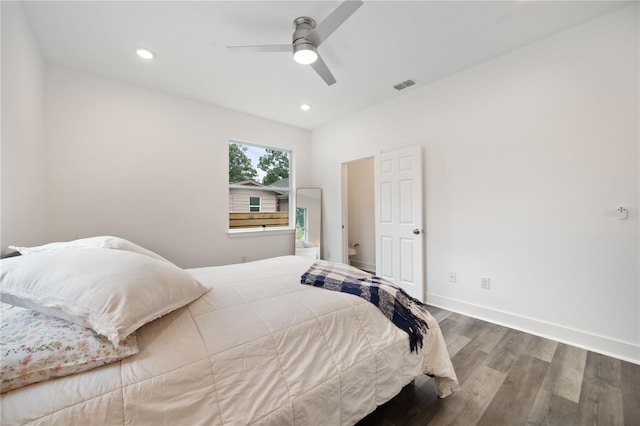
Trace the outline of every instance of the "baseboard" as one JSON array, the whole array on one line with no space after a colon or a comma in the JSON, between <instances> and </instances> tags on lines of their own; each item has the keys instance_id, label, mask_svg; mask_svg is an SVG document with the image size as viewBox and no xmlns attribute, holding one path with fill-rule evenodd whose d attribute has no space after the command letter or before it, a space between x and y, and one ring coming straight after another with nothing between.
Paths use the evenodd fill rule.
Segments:
<instances>
[{"instance_id":1,"label":"baseboard","mask_svg":"<svg viewBox=\"0 0 640 426\"><path fill-rule=\"evenodd\" d=\"M571 328L548 322L516 314L466 302L431 293L427 293L427 304L461 314L507 327L581 348L594 352L640 365L640 345L615 339L581 330Z\"/></svg>"},{"instance_id":2,"label":"baseboard","mask_svg":"<svg viewBox=\"0 0 640 426\"><path fill-rule=\"evenodd\" d=\"M350 260L350 265L363 270L370 272L375 273L376 267L375 269L375 264L373 264L356 260Z\"/></svg>"}]
</instances>

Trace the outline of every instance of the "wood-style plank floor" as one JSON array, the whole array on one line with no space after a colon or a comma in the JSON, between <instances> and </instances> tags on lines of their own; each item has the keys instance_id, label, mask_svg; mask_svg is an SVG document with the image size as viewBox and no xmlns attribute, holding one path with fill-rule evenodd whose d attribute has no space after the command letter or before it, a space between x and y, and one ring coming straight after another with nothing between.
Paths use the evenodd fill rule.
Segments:
<instances>
[{"instance_id":1,"label":"wood-style plank floor","mask_svg":"<svg viewBox=\"0 0 640 426\"><path fill-rule=\"evenodd\" d=\"M544 425L575 426L640 425L640 366L585 350L430 306L429 310L439 322L462 389L444 400L438 399L432 378L423 375L406 387L395 397L359 422L358 426L381 425L385 426L416 425L458 425L463 426L482 425L493 426L508 425L539 426Z\"/></svg>"}]
</instances>

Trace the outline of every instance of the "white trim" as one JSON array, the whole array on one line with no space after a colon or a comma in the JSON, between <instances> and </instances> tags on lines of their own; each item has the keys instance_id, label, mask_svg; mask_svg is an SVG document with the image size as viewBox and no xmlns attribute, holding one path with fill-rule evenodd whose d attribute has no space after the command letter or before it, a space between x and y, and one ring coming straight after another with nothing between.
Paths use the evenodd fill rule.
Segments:
<instances>
[{"instance_id":1,"label":"white trim","mask_svg":"<svg viewBox=\"0 0 640 426\"><path fill-rule=\"evenodd\" d=\"M348 180L348 162L343 162L341 166L341 200L342 204L341 209L342 233L342 248L340 258L342 263L349 264L348 251Z\"/></svg>"},{"instance_id":2,"label":"white trim","mask_svg":"<svg viewBox=\"0 0 640 426\"><path fill-rule=\"evenodd\" d=\"M576 329L545 321L527 317L517 314L474 304L427 292L427 304L454 312L532 334L595 352L640 365L640 345Z\"/></svg>"},{"instance_id":3,"label":"white trim","mask_svg":"<svg viewBox=\"0 0 640 426\"><path fill-rule=\"evenodd\" d=\"M295 228L287 227L268 227L264 228L254 228L238 229L228 230L228 236L231 238L262 236L284 235L287 234L295 234Z\"/></svg>"}]
</instances>

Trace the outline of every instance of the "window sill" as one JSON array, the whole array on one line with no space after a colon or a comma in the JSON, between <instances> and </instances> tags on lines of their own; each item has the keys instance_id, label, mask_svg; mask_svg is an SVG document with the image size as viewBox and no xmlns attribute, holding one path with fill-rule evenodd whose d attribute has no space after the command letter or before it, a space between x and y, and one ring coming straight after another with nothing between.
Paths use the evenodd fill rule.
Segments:
<instances>
[{"instance_id":1,"label":"window sill","mask_svg":"<svg viewBox=\"0 0 640 426\"><path fill-rule=\"evenodd\" d=\"M251 237L260 236L269 236L280 235L295 234L295 228L289 227L272 227L270 228L256 228L238 229L228 230L228 236L231 238Z\"/></svg>"}]
</instances>

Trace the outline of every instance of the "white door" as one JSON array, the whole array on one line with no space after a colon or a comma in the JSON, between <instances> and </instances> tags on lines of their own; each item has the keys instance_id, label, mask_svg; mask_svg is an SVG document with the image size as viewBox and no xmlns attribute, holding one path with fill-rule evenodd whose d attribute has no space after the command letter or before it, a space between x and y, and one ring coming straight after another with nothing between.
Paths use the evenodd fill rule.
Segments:
<instances>
[{"instance_id":1,"label":"white door","mask_svg":"<svg viewBox=\"0 0 640 426\"><path fill-rule=\"evenodd\" d=\"M375 178L376 262L376 275L391 280L416 299L424 301L423 282L423 239L422 167L421 146L414 146L380 154L375 157Z\"/></svg>"}]
</instances>

